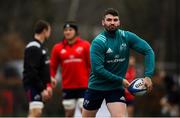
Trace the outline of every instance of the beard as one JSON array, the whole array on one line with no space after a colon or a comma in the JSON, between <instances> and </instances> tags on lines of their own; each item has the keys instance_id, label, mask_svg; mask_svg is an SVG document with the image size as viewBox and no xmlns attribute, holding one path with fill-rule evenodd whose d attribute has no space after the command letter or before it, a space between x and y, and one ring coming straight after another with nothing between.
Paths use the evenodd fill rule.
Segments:
<instances>
[{"instance_id":1,"label":"beard","mask_svg":"<svg viewBox=\"0 0 180 118\"><path fill-rule=\"evenodd\" d=\"M106 26L108 25L105 25L105 29L110 33L115 33L119 27L119 26L112 25Z\"/></svg>"}]
</instances>

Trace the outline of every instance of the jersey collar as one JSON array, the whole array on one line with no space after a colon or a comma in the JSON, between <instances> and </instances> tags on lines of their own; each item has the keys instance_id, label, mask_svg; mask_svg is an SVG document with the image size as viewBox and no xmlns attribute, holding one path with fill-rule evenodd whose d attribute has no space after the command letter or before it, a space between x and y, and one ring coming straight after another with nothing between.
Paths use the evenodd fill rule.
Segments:
<instances>
[{"instance_id":1,"label":"jersey collar","mask_svg":"<svg viewBox=\"0 0 180 118\"><path fill-rule=\"evenodd\" d=\"M115 38L118 32L118 28L114 33L111 33L106 30L105 31L105 35L112 38Z\"/></svg>"},{"instance_id":2,"label":"jersey collar","mask_svg":"<svg viewBox=\"0 0 180 118\"><path fill-rule=\"evenodd\" d=\"M42 43L38 40L36 38L32 39L37 42L41 45L43 45L43 43Z\"/></svg>"},{"instance_id":3,"label":"jersey collar","mask_svg":"<svg viewBox=\"0 0 180 118\"><path fill-rule=\"evenodd\" d=\"M81 39L78 35L75 39L76 40L74 44L71 45L73 45L79 42ZM64 39L64 43L65 45L69 45L67 39Z\"/></svg>"}]
</instances>

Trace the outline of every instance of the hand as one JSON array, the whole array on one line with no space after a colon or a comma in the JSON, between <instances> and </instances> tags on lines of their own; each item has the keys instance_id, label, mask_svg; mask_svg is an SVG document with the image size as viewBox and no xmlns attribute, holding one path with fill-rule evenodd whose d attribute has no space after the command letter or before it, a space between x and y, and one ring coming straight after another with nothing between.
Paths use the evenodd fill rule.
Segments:
<instances>
[{"instance_id":1,"label":"hand","mask_svg":"<svg viewBox=\"0 0 180 118\"><path fill-rule=\"evenodd\" d=\"M52 88L50 87L48 87L41 92L42 100L45 101L49 100L52 96Z\"/></svg>"},{"instance_id":2,"label":"hand","mask_svg":"<svg viewBox=\"0 0 180 118\"><path fill-rule=\"evenodd\" d=\"M41 92L42 100L42 101L46 101L50 99L50 96L47 90L45 89Z\"/></svg>"},{"instance_id":3,"label":"hand","mask_svg":"<svg viewBox=\"0 0 180 118\"><path fill-rule=\"evenodd\" d=\"M145 85L147 88L147 92L148 92L152 91L153 85L151 79L152 78L147 77L146 76L143 80L145 84Z\"/></svg>"},{"instance_id":4,"label":"hand","mask_svg":"<svg viewBox=\"0 0 180 118\"><path fill-rule=\"evenodd\" d=\"M130 83L125 79L123 79L122 84L123 84L125 88L129 87Z\"/></svg>"},{"instance_id":5,"label":"hand","mask_svg":"<svg viewBox=\"0 0 180 118\"><path fill-rule=\"evenodd\" d=\"M46 89L50 97L52 97L53 92L51 87L47 87L47 89Z\"/></svg>"},{"instance_id":6,"label":"hand","mask_svg":"<svg viewBox=\"0 0 180 118\"><path fill-rule=\"evenodd\" d=\"M57 80L55 78L51 77L51 82L52 88L55 88L57 84Z\"/></svg>"}]
</instances>

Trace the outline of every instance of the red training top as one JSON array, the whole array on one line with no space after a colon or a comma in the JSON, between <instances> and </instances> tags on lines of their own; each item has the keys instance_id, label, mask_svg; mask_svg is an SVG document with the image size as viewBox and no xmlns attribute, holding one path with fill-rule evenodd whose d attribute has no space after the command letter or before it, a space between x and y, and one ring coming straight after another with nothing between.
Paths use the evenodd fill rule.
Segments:
<instances>
[{"instance_id":1,"label":"red training top","mask_svg":"<svg viewBox=\"0 0 180 118\"><path fill-rule=\"evenodd\" d=\"M66 39L59 43L54 46L51 53L50 64L51 77L55 77L58 66L60 63L61 68L62 80L62 88L65 89L66 89L87 88L88 84L88 80L90 71L90 43L87 41L83 40L79 37L76 37L76 41L74 44L70 45L68 43Z\"/></svg>"}]
</instances>

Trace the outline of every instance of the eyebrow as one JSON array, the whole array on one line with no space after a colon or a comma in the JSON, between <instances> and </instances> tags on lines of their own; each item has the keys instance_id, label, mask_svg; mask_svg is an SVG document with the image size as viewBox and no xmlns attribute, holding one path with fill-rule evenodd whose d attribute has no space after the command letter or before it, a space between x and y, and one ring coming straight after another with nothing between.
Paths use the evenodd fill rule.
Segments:
<instances>
[{"instance_id":1,"label":"eyebrow","mask_svg":"<svg viewBox=\"0 0 180 118\"><path fill-rule=\"evenodd\" d=\"M106 20L115 20L116 21L120 19L116 18L106 18Z\"/></svg>"}]
</instances>

